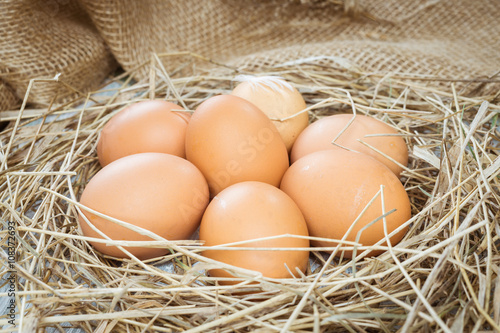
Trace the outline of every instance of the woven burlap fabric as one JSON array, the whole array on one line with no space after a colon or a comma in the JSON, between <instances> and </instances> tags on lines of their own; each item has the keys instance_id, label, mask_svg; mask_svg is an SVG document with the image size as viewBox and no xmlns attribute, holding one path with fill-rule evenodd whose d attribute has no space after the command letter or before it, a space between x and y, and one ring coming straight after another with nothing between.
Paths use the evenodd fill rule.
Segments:
<instances>
[{"instance_id":1,"label":"woven burlap fabric","mask_svg":"<svg viewBox=\"0 0 500 333\"><path fill-rule=\"evenodd\" d=\"M0 111L12 109L16 107L18 103L18 98L16 97L12 88L5 83L0 80Z\"/></svg>"},{"instance_id":2,"label":"woven burlap fabric","mask_svg":"<svg viewBox=\"0 0 500 333\"><path fill-rule=\"evenodd\" d=\"M191 52L246 70L257 70L266 66L287 65L304 62L311 62L369 73L433 77L456 80L495 78L500 69L500 6L497 0L291 0L182 0L147 0L143 1L123 0L3 0L0 4L0 77L11 89L0 88L0 99L7 100L5 91L13 92L18 99L23 97L30 78L52 78L58 73L63 73L60 78L77 90L86 91L102 81L114 66L113 56L125 70L132 70L151 60L151 52L162 53ZM61 84L36 84L30 96L30 102L47 104L55 95L62 96L69 92L61 91ZM167 70L177 69L187 58L179 57L163 57ZM149 67L143 66L143 70L133 71L138 79L147 77ZM485 92L498 88L498 83L479 86ZM462 87L477 88L479 84L461 83ZM1 102L0 110L16 104ZM447 81L427 81L426 84L440 84Z\"/></svg>"},{"instance_id":3,"label":"woven burlap fabric","mask_svg":"<svg viewBox=\"0 0 500 333\"><path fill-rule=\"evenodd\" d=\"M63 84L55 82L34 82L28 101L32 103L47 105L55 98L59 101L76 94L75 90L82 92L97 87L116 65L114 58L84 10L76 0L1 0L0 5L0 78L6 84L0 84L0 111L15 108L24 97L31 79L52 79L60 73L59 79L74 89L69 89Z\"/></svg>"},{"instance_id":4,"label":"woven burlap fabric","mask_svg":"<svg viewBox=\"0 0 500 333\"><path fill-rule=\"evenodd\" d=\"M450 1L440 0L349 0L344 2L330 0L262 0L244 1L232 0L178 1L152 0L146 1L100 0L81 0L96 25L118 60L127 70L149 60L150 52L167 52L186 51L195 53L242 68L255 69L264 66L292 62L298 59L361 70L365 72L410 74L414 76L435 76L452 79L466 79L487 78L495 75L500 69L500 6L498 0L460 0ZM174 58L169 58L167 65L174 69L176 65ZM137 75L148 74L145 70Z\"/></svg>"}]
</instances>

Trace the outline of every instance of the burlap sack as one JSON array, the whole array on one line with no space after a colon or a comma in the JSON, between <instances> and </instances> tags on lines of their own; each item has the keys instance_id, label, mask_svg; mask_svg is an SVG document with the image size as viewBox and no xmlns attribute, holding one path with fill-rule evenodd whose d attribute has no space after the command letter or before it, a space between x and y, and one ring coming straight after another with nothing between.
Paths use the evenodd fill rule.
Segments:
<instances>
[{"instance_id":1,"label":"burlap sack","mask_svg":"<svg viewBox=\"0 0 500 333\"><path fill-rule=\"evenodd\" d=\"M14 91L4 82L0 80L0 111L5 110L16 108L18 100L14 93Z\"/></svg>"},{"instance_id":2,"label":"burlap sack","mask_svg":"<svg viewBox=\"0 0 500 333\"><path fill-rule=\"evenodd\" d=\"M66 84L59 83L35 82L30 93L28 101L37 104L48 104L54 98L60 100L88 90L97 87L117 64L109 50L83 9L76 0L5 0L0 2L0 77L8 86L0 83L0 111L15 108L24 97L31 79L52 79L60 73L59 79Z\"/></svg>"},{"instance_id":3,"label":"burlap sack","mask_svg":"<svg viewBox=\"0 0 500 333\"><path fill-rule=\"evenodd\" d=\"M327 0L209 0L163 1L81 0L118 61L128 70L149 59L149 52L165 52L190 51L249 70L296 60L320 62L330 66L345 67L384 74L391 72L403 75L434 77L453 80L488 78L500 71L500 6L497 0L462 0L450 1L428 0L347 0L343 1ZM175 62L170 67L175 69Z\"/></svg>"},{"instance_id":4,"label":"burlap sack","mask_svg":"<svg viewBox=\"0 0 500 333\"><path fill-rule=\"evenodd\" d=\"M149 0L145 1L119 0L47 0L9 0L1 2L0 19L0 77L12 87L18 99L23 97L30 78L49 78L61 72L61 79L78 90L85 91L101 81L115 65L109 50L124 69L129 70L150 60L151 52L163 53L191 52L250 71L271 65L307 62L313 62L381 76L390 74L405 78L423 78L425 84L438 84L456 81L461 88L482 89L485 93L498 88L498 72L500 68L500 6L497 0L458 0L454 1L424 0L256 0L249 1L231 0ZM31 102L46 103L57 94L61 96L69 92L60 91L61 85L43 85L36 86L29 97ZM175 69L184 60L170 56L166 61L167 70ZM136 71L137 78L145 77L147 69L146 65L143 71ZM6 100L5 93L5 88L0 88L0 100ZM1 102L0 110L8 108L13 104ZM89 23L89 16L99 32ZM78 3L86 9L87 16Z\"/></svg>"}]
</instances>

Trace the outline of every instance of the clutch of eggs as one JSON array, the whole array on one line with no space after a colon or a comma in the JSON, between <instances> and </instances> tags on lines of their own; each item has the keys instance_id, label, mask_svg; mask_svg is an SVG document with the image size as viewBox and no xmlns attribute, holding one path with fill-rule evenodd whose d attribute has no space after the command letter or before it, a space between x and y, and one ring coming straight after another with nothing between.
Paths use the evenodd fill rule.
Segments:
<instances>
[{"instance_id":1,"label":"clutch of eggs","mask_svg":"<svg viewBox=\"0 0 500 333\"><path fill-rule=\"evenodd\" d=\"M105 238L116 240L152 240L152 232L159 239L175 240L190 238L196 229L200 227L200 238L208 246L245 241L249 247L309 247L308 235L315 238L309 245L333 248L343 241L355 242L364 248L374 245L396 245L405 234L411 211L408 197L399 177L408 162L408 151L405 142L396 129L381 121L369 116L342 114L326 117L309 124L305 101L297 90L282 78L266 77L262 78L246 78L228 95L217 95L206 99L191 114L174 103L156 100L132 104L112 117L101 131L97 147L97 153L102 169L88 182L79 201L92 211L82 210L79 220L83 235L91 237L89 242L100 252L115 257L127 257L129 252L142 260L168 254L168 248L140 246L119 247L106 244ZM204 250L205 256L228 264L259 271L267 277L291 277L295 268L305 273L308 251L294 251ZM231 277L227 271L211 270L211 276ZM256 238L277 236L276 241L251 241ZM339 252L348 258L354 254L352 247ZM295 238L280 238L279 234L300 235ZM372 250L367 255L377 255L383 250Z\"/></svg>"}]
</instances>

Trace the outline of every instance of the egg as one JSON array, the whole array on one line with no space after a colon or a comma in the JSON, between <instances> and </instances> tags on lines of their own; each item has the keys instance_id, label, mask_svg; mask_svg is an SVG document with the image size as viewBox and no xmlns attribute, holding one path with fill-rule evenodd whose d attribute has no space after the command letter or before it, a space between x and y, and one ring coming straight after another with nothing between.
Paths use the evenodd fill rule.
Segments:
<instances>
[{"instance_id":1,"label":"egg","mask_svg":"<svg viewBox=\"0 0 500 333\"><path fill-rule=\"evenodd\" d=\"M95 211L144 229L154 233L168 240L179 240L188 239L198 227L203 213L208 203L209 197L208 186L202 174L195 166L185 159L170 154L158 153L139 153L121 158L110 163L97 172L86 185L80 199L80 203ZM124 227L94 213L82 209L83 214L96 228L114 240L139 241L150 241L150 237ZM170 251L166 248L124 247L139 259L147 259L163 255ZM115 257L126 257L125 253L115 246L108 246L103 243L91 241L90 243L101 253ZM84 217L80 214L79 223L83 235L89 237L104 238L86 222Z\"/></svg>"},{"instance_id":2,"label":"egg","mask_svg":"<svg viewBox=\"0 0 500 333\"><path fill-rule=\"evenodd\" d=\"M108 121L101 131L97 147L97 153L100 164L104 166L119 158L132 154L148 152L155 152L172 154L181 157L185 158L185 134L190 115L186 112L171 110L183 110L183 108L173 103L161 100L148 100L135 103L130 105L116 114Z\"/></svg>"},{"instance_id":3,"label":"egg","mask_svg":"<svg viewBox=\"0 0 500 333\"><path fill-rule=\"evenodd\" d=\"M209 98L198 106L192 116L186 131L186 158L201 170L208 182L212 197L225 188L233 184L244 181L259 181L278 186L284 173L288 167L289 163L287 150L276 128L265 114L254 105L240 97L229 95L218 95Z\"/></svg>"},{"instance_id":4,"label":"egg","mask_svg":"<svg viewBox=\"0 0 500 333\"><path fill-rule=\"evenodd\" d=\"M304 156L313 152L326 149L342 149L337 145L370 155L386 165L399 177L403 169L400 165L407 166L408 160L408 149L406 143L402 137L398 136L398 132L386 123L375 118L363 115L343 114L336 114L319 119L308 126L298 137L293 147L290 155L290 159L292 163ZM363 141L396 161L401 165L396 164L388 158L360 142L359 140ZM348 124L347 128L337 139L337 137ZM367 135L381 135L368 137ZM335 145L331 143L335 138ZM354 121L349 124L352 119Z\"/></svg>"},{"instance_id":5,"label":"egg","mask_svg":"<svg viewBox=\"0 0 500 333\"><path fill-rule=\"evenodd\" d=\"M382 218L370 226L367 225L389 212L385 219L388 234L397 229L411 218L411 208L408 196L403 185L395 174L385 165L368 155L343 149L319 151L309 154L296 161L287 171L283 177L280 188L292 198L297 204L304 216L311 236L328 239L341 240L347 233L346 241L356 241L359 233L359 243L365 246L373 245L384 238L384 222ZM339 242L323 240L313 240L310 244L321 247L335 247ZM391 245L397 244L405 235L407 228L406 226L390 238ZM382 206L381 194L370 205L369 203L381 189L383 185L384 210ZM383 251L373 250L368 255L378 255ZM351 257L353 252L349 250L344 253L344 257ZM382 245L388 245L385 241Z\"/></svg>"},{"instance_id":6,"label":"egg","mask_svg":"<svg viewBox=\"0 0 500 333\"><path fill-rule=\"evenodd\" d=\"M244 75L235 78L241 82L231 91L232 95L241 97L253 103L271 119L278 130L289 152L298 135L308 126L309 118L307 112L301 112L307 107L304 99L300 92L292 85L283 78L274 76L265 76L257 77Z\"/></svg>"},{"instance_id":7,"label":"egg","mask_svg":"<svg viewBox=\"0 0 500 333\"><path fill-rule=\"evenodd\" d=\"M199 237L207 247L249 241L233 247L260 248L308 248L309 244L307 227L303 215L293 200L279 189L266 183L252 181L248 181L229 186L214 197L204 213L200 227ZM207 257L227 264L246 269L260 272L263 276L271 278L292 278L291 272L298 276L296 268L303 272L307 269L309 250L243 250L204 250L202 254ZM231 273L223 269L211 269L209 275L215 277L234 277ZM262 240L256 239L281 235L286 237ZM302 238L290 237L286 235L296 235ZM221 283L231 283L222 279Z\"/></svg>"}]
</instances>

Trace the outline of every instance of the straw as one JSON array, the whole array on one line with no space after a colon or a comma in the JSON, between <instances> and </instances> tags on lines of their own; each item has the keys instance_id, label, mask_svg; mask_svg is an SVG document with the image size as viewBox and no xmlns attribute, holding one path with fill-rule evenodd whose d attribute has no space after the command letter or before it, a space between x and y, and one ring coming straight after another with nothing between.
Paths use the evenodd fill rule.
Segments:
<instances>
[{"instance_id":1,"label":"straw","mask_svg":"<svg viewBox=\"0 0 500 333\"><path fill-rule=\"evenodd\" d=\"M10 325L7 311L0 319L1 332L27 331L64 331L74 327L80 332L324 332L328 331L355 332L491 332L500 331L500 142L498 93L462 96L451 81L435 76L412 78L408 73L390 73L383 76L305 62L263 67L253 71L214 61L187 51L181 56L212 64L212 68L187 74L179 68L167 71L169 58L180 54L158 54L134 69L110 80L108 86L65 103L36 109L28 103L30 88L20 109L1 114L10 123L0 134L0 204L2 244L0 275L2 279L1 299L15 301L16 327ZM312 248L308 270L303 275L290 268L296 278L270 279L260 274L206 259L199 253L207 247L197 240L167 240L153 235L151 242L117 241L85 237L80 232L77 218L79 210L88 209L77 202L86 184L100 168L96 154L96 145L100 131L110 117L131 103L152 97L180 103L190 112L210 96L228 92L234 87L234 78L240 74L281 76L300 90L306 101L311 121L337 113L362 114L383 120L397 130L409 147L410 159L400 178L410 198L413 217L404 224L410 228L400 244L386 244L383 240L371 247L340 239L330 248ZM167 247L172 251L164 257L141 261L134 257L122 259L102 255L91 247L90 240L116 246ZM207 276L206 270L222 268L232 273L236 284L224 285L228 279ZM217 245L213 250L256 250L250 244L242 243ZM140 81L133 81L134 71L149 72L150 76ZM10 277L15 277L15 297L9 296ZM354 250L353 259L337 257L345 250ZM15 225L14 242L9 242L9 226ZM373 249L386 251L377 257L366 256ZM14 263L6 254L13 245L16 255ZM60 77L45 83L58 83L69 89ZM110 222L127 226L126 222L110 218ZM439 80L439 87L424 83ZM279 247L265 250L282 251ZM377 195L384 196L384 188Z\"/></svg>"}]
</instances>

